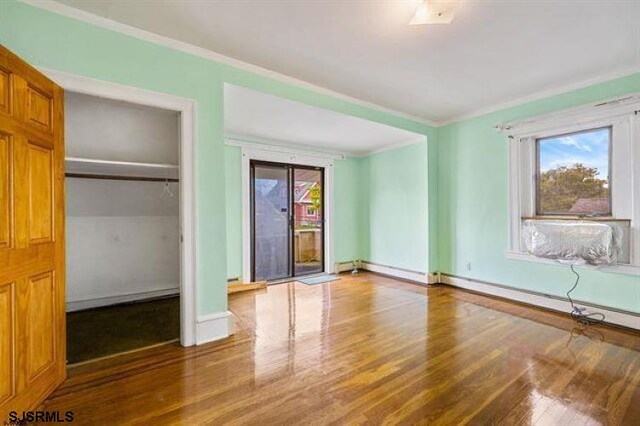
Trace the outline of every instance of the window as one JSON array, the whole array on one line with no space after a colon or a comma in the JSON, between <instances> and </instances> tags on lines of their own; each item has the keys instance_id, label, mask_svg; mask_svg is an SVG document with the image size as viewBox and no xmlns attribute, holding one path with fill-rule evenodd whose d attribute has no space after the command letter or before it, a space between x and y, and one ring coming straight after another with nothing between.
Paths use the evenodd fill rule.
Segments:
<instances>
[{"instance_id":1,"label":"window","mask_svg":"<svg viewBox=\"0 0 640 426\"><path fill-rule=\"evenodd\" d=\"M306 206L306 215L309 216L314 216L316 213L316 209L312 206Z\"/></svg>"},{"instance_id":2,"label":"window","mask_svg":"<svg viewBox=\"0 0 640 426\"><path fill-rule=\"evenodd\" d=\"M536 183L536 212L538 216L557 216L561 215L578 216L612 216L611 189L610 185L611 179L610 155L611 149L612 129L611 126L551 136L536 139L537 164Z\"/></svg>"},{"instance_id":3,"label":"window","mask_svg":"<svg viewBox=\"0 0 640 426\"><path fill-rule=\"evenodd\" d=\"M522 239L523 221L544 219L565 220L587 219L618 226L622 232L621 246L618 256L619 270L640 275L640 198L634 196L640 186L640 92L610 101L597 103L497 125L507 135L509 154L509 227L508 256L515 260L541 261L529 255Z\"/></svg>"}]
</instances>

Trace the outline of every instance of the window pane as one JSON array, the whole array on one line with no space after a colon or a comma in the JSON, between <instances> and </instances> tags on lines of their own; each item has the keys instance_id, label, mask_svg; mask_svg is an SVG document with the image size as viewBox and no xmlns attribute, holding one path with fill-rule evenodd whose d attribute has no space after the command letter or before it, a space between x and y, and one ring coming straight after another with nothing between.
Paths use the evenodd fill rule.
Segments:
<instances>
[{"instance_id":1,"label":"window pane","mask_svg":"<svg viewBox=\"0 0 640 426\"><path fill-rule=\"evenodd\" d=\"M566 215L611 215L610 172L610 160L611 128L607 127L569 134L537 139L539 166L537 188L538 192L537 211L539 215L561 214Z\"/></svg>"},{"instance_id":2,"label":"window pane","mask_svg":"<svg viewBox=\"0 0 640 426\"><path fill-rule=\"evenodd\" d=\"M258 281L263 280L273 280L290 276L289 249L290 240L289 223L288 169L284 167L256 164L254 168L254 214L255 274L254 279Z\"/></svg>"},{"instance_id":3,"label":"window pane","mask_svg":"<svg viewBox=\"0 0 640 426\"><path fill-rule=\"evenodd\" d=\"M321 272L324 270L323 259L323 187L323 171L297 168L294 171L294 206L295 210L294 221L294 259L295 275L298 276Z\"/></svg>"}]
</instances>

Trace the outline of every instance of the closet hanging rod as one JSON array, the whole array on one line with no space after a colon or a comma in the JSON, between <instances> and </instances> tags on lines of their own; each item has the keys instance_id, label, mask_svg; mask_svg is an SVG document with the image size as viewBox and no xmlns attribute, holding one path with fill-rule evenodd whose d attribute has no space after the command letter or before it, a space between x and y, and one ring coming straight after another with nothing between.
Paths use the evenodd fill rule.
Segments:
<instances>
[{"instance_id":1,"label":"closet hanging rod","mask_svg":"<svg viewBox=\"0 0 640 426\"><path fill-rule=\"evenodd\" d=\"M177 169L180 167L176 164L162 163L155 163L133 162L123 161L103 160L92 158L69 157L65 157L65 162L69 164L91 166L121 167L129 168L130 167L161 170Z\"/></svg>"},{"instance_id":2,"label":"closet hanging rod","mask_svg":"<svg viewBox=\"0 0 640 426\"><path fill-rule=\"evenodd\" d=\"M69 178L97 179L108 180L118 180L135 181L158 182L179 182L179 179L172 178L152 177L129 176L117 175L101 175L95 174L73 173L66 173L65 176Z\"/></svg>"}]
</instances>

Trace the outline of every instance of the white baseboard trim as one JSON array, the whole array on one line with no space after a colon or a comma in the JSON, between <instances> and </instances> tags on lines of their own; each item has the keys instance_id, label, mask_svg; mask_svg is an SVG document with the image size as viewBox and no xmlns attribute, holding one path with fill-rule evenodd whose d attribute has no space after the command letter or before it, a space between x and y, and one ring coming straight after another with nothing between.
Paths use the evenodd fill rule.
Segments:
<instances>
[{"instance_id":1,"label":"white baseboard trim","mask_svg":"<svg viewBox=\"0 0 640 426\"><path fill-rule=\"evenodd\" d=\"M441 283L441 275L438 271L437 273L430 273L428 276L428 284L437 284Z\"/></svg>"},{"instance_id":2,"label":"white baseboard trim","mask_svg":"<svg viewBox=\"0 0 640 426\"><path fill-rule=\"evenodd\" d=\"M440 282L439 273L427 273L400 268L391 266L383 265L377 263L365 261L359 261L359 265L360 269L381 274L382 275L398 278L414 282L422 285L429 284L436 284ZM354 261L336 263L335 267L336 273L348 272L353 270L354 265Z\"/></svg>"},{"instance_id":3,"label":"white baseboard trim","mask_svg":"<svg viewBox=\"0 0 640 426\"><path fill-rule=\"evenodd\" d=\"M366 270L388 276L402 279L418 283L424 285L429 284L429 274L424 272L414 271L402 268L394 267L366 261L361 261L361 267Z\"/></svg>"},{"instance_id":4,"label":"white baseboard trim","mask_svg":"<svg viewBox=\"0 0 640 426\"><path fill-rule=\"evenodd\" d=\"M336 273L340 273L345 272L352 271L354 266L354 262L350 261L348 262L344 262L336 263L335 268Z\"/></svg>"},{"instance_id":5,"label":"white baseboard trim","mask_svg":"<svg viewBox=\"0 0 640 426\"><path fill-rule=\"evenodd\" d=\"M453 276L442 274L440 282L449 285L470 290L481 293L528 304L552 310L568 314L570 310L569 302L565 298L515 288L497 284L484 282L467 278ZM604 315L607 323L618 325L633 329L640 330L640 314L608 308L579 301L575 301L576 305L587 308L589 313L600 313Z\"/></svg>"},{"instance_id":6,"label":"white baseboard trim","mask_svg":"<svg viewBox=\"0 0 640 426\"><path fill-rule=\"evenodd\" d=\"M97 298L85 300L69 301L66 302L66 311L71 312L105 306L142 300L175 295L180 293L180 288L171 288L169 289L165 289L134 293L124 294Z\"/></svg>"},{"instance_id":7,"label":"white baseboard trim","mask_svg":"<svg viewBox=\"0 0 640 426\"><path fill-rule=\"evenodd\" d=\"M233 330L233 315L228 311L224 312L200 316L197 318L196 329L196 345L200 345L218 340L223 339L231 335Z\"/></svg>"}]
</instances>

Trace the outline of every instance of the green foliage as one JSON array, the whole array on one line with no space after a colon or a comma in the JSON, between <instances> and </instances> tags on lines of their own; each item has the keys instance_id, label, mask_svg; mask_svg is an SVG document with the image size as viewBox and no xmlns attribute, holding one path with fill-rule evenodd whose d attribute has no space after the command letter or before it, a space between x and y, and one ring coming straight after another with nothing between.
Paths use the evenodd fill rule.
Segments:
<instances>
[{"instance_id":1,"label":"green foliage","mask_svg":"<svg viewBox=\"0 0 640 426\"><path fill-rule=\"evenodd\" d=\"M609 198L608 180L597 178L598 168L587 167L582 164L576 164L570 167L563 166L543 172L540 176L539 189L541 213L559 213L568 212L574 205L578 199L586 199Z\"/></svg>"},{"instance_id":2,"label":"green foliage","mask_svg":"<svg viewBox=\"0 0 640 426\"><path fill-rule=\"evenodd\" d=\"M310 189L310 196L312 204L310 207L314 212L319 210L321 206L321 190L319 186L320 185L313 185Z\"/></svg>"}]
</instances>

